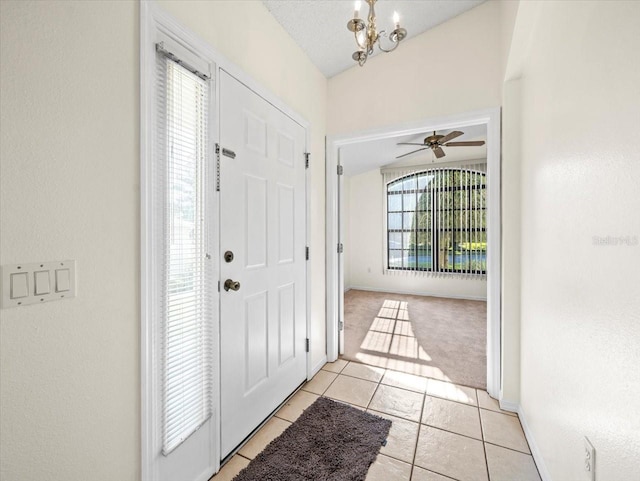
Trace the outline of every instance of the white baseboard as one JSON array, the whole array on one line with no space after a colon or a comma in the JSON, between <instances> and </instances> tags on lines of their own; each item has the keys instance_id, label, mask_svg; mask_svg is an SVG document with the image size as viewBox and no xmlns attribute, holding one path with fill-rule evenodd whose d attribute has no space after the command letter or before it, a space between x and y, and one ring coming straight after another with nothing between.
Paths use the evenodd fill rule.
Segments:
<instances>
[{"instance_id":1,"label":"white baseboard","mask_svg":"<svg viewBox=\"0 0 640 481\"><path fill-rule=\"evenodd\" d=\"M500 400L499 403L501 409L507 411L515 413L518 413L518 410L520 406L519 403L507 400Z\"/></svg>"},{"instance_id":2,"label":"white baseboard","mask_svg":"<svg viewBox=\"0 0 640 481\"><path fill-rule=\"evenodd\" d=\"M311 376L309 377L309 381L317 372L319 372L323 366L327 363L327 356L325 355L312 369Z\"/></svg>"},{"instance_id":3,"label":"white baseboard","mask_svg":"<svg viewBox=\"0 0 640 481\"><path fill-rule=\"evenodd\" d=\"M360 286L352 286L348 289L367 291L374 292L385 292L393 294L408 295L415 295L435 297L456 299L471 300L486 301L487 297L463 296L438 293L423 292L425 291L415 292L391 289L379 288L366 287Z\"/></svg>"},{"instance_id":4,"label":"white baseboard","mask_svg":"<svg viewBox=\"0 0 640 481\"><path fill-rule=\"evenodd\" d=\"M345 287L344 286L344 291L345 293L351 290L353 288L349 286Z\"/></svg>"},{"instance_id":5,"label":"white baseboard","mask_svg":"<svg viewBox=\"0 0 640 481\"><path fill-rule=\"evenodd\" d=\"M541 452L536 443L533 434L528 425L524 411L521 405L517 404L517 411L525 436L527 440L534 460L542 481L553 481L545 465ZM505 401L505 410L510 405L509 401ZM504 402L500 402L501 408Z\"/></svg>"}]
</instances>

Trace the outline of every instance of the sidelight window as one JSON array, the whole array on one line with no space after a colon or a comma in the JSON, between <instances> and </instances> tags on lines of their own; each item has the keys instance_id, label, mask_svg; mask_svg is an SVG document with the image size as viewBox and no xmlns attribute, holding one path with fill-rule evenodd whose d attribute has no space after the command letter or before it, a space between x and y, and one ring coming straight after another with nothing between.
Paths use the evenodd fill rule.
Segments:
<instances>
[{"instance_id":1,"label":"sidelight window","mask_svg":"<svg viewBox=\"0 0 640 481\"><path fill-rule=\"evenodd\" d=\"M157 56L157 141L154 162L156 231L158 279L157 286L160 350L158 362L161 374L163 454L168 454L199 428L212 415L212 317L210 297L214 289L209 272L208 252L207 211L208 159L210 155L208 124L209 81L205 76L184 67L159 48Z\"/></svg>"}]
</instances>

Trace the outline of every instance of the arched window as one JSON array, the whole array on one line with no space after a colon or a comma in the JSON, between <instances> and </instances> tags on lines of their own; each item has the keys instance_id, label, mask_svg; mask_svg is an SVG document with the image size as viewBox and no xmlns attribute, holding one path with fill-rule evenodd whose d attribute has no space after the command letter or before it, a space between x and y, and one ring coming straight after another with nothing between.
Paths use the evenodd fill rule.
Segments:
<instances>
[{"instance_id":1,"label":"arched window","mask_svg":"<svg viewBox=\"0 0 640 481\"><path fill-rule=\"evenodd\" d=\"M458 273L484 275L486 271L486 173L481 171L462 168L442 168L415 172L387 183L387 269L400 270Z\"/></svg>"}]
</instances>

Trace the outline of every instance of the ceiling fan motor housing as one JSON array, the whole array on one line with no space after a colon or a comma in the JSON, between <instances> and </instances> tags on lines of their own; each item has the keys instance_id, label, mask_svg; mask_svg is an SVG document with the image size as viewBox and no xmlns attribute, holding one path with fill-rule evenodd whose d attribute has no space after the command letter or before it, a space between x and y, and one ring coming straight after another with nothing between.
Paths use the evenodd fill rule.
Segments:
<instances>
[{"instance_id":1,"label":"ceiling fan motor housing","mask_svg":"<svg viewBox=\"0 0 640 481\"><path fill-rule=\"evenodd\" d=\"M427 145L431 146L432 148L438 146L439 144L439 140L443 138L445 136L443 135L434 135L436 134L429 136L424 139L424 144Z\"/></svg>"}]
</instances>

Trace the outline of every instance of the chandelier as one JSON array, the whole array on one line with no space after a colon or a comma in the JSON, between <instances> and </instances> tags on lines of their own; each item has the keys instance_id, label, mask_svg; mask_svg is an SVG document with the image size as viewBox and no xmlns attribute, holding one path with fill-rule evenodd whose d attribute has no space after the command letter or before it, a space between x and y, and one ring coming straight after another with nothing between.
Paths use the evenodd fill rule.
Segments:
<instances>
[{"instance_id":1,"label":"chandelier","mask_svg":"<svg viewBox=\"0 0 640 481\"><path fill-rule=\"evenodd\" d=\"M354 33L356 43L358 47L357 51L353 53L352 57L360 66L364 65L369 55L372 55L376 44L381 51L388 53L396 49L400 42L406 37L407 33L406 29L400 27L398 13L394 11L393 20L395 28L391 33L387 34L385 30L377 31L376 24L376 17L374 7L377 0L366 0L369 6L368 23L359 18L359 14L361 6L361 0L356 0L355 5L354 18L348 22L347 26L348 30ZM383 47L381 37L387 37L391 43L389 48Z\"/></svg>"}]
</instances>

